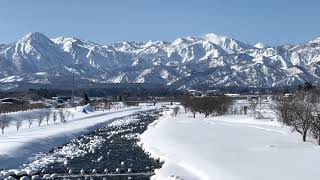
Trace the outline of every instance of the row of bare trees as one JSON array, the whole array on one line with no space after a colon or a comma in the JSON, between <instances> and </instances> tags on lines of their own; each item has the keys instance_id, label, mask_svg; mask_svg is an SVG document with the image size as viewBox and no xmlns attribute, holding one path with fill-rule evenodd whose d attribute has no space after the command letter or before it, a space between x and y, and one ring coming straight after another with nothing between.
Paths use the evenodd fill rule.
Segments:
<instances>
[{"instance_id":1,"label":"row of bare trees","mask_svg":"<svg viewBox=\"0 0 320 180\"><path fill-rule=\"evenodd\" d=\"M194 113L194 119L197 112L203 114L207 117L210 115L221 115L225 114L233 103L232 99L230 97L222 96L214 96L210 97L185 97L181 99L181 104L187 109Z\"/></svg>"},{"instance_id":2,"label":"row of bare trees","mask_svg":"<svg viewBox=\"0 0 320 180\"><path fill-rule=\"evenodd\" d=\"M318 139L318 143L320 146L320 108L319 103L317 100L319 96L312 91L301 90L290 96L283 96L274 98L274 103L272 106L277 116L279 121L285 125L293 127L293 131L300 133L304 142L307 140L307 136L310 135Z\"/></svg>"},{"instance_id":3,"label":"row of bare trees","mask_svg":"<svg viewBox=\"0 0 320 180\"><path fill-rule=\"evenodd\" d=\"M17 104L0 104L0 114L4 114L12 112L25 111L27 111L35 109L42 109L47 107L42 103L36 103L30 104L26 102L27 103Z\"/></svg>"},{"instance_id":4,"label":"row of bare trees","mask_svg":"<svg viewBox=\"0 0 320 180\"><path fill-rule=\"evenodd\" d=\"M90 103L91 107L96 111L101 111L110 110L111 108L114 104L113 102L110 102L106 99L94 99L96 100L91 100Z\"/></svg>"},{"instance_id":5,"label":"row of bare trees","mask_svg":"<svg viewBox=\"0 0 320 180\"><path fill-rule=\"evenodd\" d=\"M232 105L234 106L230 106L229 111L230 114L237 115L247 115L248 110L248 106L242 105L243 106Z\"/></svg>"},{"instance_id":6,"label":"row of bare trees","mask_svg":"<svg viewBox=\"0 0 320 180\"><path fill-rule=\"evenodd\" d=\"M48 125L51 118L54 123L57 123L57 120L60 120L60 122L65 123L67 122L71 115L71 112L66 110L62 108L61 108L57 110L59 111L52 111L49 109L45 110L33 115L29 114L24 114L23 117L13 121L13 118L9 115L5 114L1 114L0 117L0 128L2 132L2 134L4 134L4 130L14 123L15 126L17 131L17 133L22 126L24 121L28 123L28 128L32 128L31 127L35 121L37 122L38 126L41 126L45 120L47 125Z\"/></svg>"}]
</instances>

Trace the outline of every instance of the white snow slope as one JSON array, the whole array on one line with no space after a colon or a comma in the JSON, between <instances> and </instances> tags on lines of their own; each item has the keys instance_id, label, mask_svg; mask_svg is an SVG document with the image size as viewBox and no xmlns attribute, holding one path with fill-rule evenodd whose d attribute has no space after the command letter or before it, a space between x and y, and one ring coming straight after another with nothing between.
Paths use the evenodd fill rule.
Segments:
<instances>
[{"instance_id":1,"label":"white snow slope","mask_svg":"<svg viewBox=\"0 0 320 180\"><path fill-rule=\"evenodd\" d=\"M37 124L36 119L35 121L30 129L28 128L28 124L25 120L21 129L17 133L13 123L8 129L5 129L5 134L0 136L0 169L4 169L15 168L29 162L36 157L40 158L41 154L48 152L52 148L56 146L61 145L83 134L88 133L100 127L106 122L119 118L134 114L140 112L150 110L156 108L149 106L141 106L137 107L114 109L104 112L100 111L92 112L87 114L83 113L77 109L69 109L73 115L73 119L68 120L66 123L53 123L51 119L48 125L44 122L40 127ZM21 117L21 112L11 116Z\"/></svg>"},{"instance_id":2,"label":"white snow slope","mask_svg":"<svg viewBox=\"0 0 320 180\"><path fill-rule=\"evenodd\" d=\"M320 159L320 148L311 142L303 143L300 136L296 133L292 133L288 127L282 127L275 122L264 120L254 120L252 117L243 115L228 115L216 117L205 118L201 115L194 119L191 114L182 112L176 117L172 117L168 111L165 116L150 126L148 130L141 135L141 144L146 151L150 152L152 156L157 157L165 161L164 167L156 171L156 175L152 179L177 179L194 180L198 179L207 180L297 180L305 179L310 180L318 180L320 176L320 172L316 164Z\"/></svg>"}]
</instances>

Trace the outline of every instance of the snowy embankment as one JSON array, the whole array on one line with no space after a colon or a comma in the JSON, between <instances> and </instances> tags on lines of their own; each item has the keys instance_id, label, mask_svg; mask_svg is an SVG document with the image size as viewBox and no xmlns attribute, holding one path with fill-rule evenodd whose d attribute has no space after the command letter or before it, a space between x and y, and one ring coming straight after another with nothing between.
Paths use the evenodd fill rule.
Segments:
<instances>
[{"instance_id":1,"label":"snowy embankment","mask_svg":"<svg viewBox=\"0 0 320 180\"><path fill-rule=\"evenodd\" d=\"M151 153L152 156L157 157L165 161L164 166L160 169L155 171L154 179L176 179L227 180L285 180L283 179L298 180L304 179L313 180L318 180L320 176L320 172L318 168L315 164L320 161L320 148L311 142L303 143L299 134L293 133L290 128L281 126L277 122L268 120L257 120L247 115L228 115L205 118L200 114L194 119L192 114L186 113L182 110L177 117L172 117L172 111L166 111L164 116L154 123L149 126L148 130L142 134L140 143L145 150Z\"/></svg>"},{"instance_id":2,"label":"snowy embankment","mask_svg":"<svg viewBox=\"0 0 320 180\"><path fill-rule=\"evenodd\" d=\"M119 118L135 114L139 112L151 110L157 108L150 106L140 106L136 107L128 107L111 109L110 111L99 111L83 113L81 109L77 108L68 109L71 113L72 118L65 123L55 123L50 119L48 126L45 121L41 126L38 126L36 121L29 129L27 121L23 121L23 125L19 130L19 132L16 131L14 124L10 125L9 128L5 129L5 134L0 135L0 169L16 168L24 163L27 163L35 158L39 158L42 154L47 152L54 147L61 145L79 136L90 132L98 128L106 122ZM17 113L10 115L16 118L21 116L21 114ZM37 114L37 111L33 112Z\"/></svg>"}]
</instances>

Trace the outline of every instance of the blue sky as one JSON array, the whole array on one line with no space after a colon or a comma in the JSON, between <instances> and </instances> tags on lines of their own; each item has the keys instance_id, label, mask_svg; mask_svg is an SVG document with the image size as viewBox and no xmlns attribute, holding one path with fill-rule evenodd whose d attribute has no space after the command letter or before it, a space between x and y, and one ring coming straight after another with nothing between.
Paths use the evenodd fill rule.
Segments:
<instances>
[{"instance_id":1,"label":"blue sky","mask_svg":"<svg viewBox=\"0 0 320 180\"><path fill-rule=\"evenodd\" d=\"M103 44L127 40L131 41L158 40L166 40L170 41L180 37L191 35L201 35L212 32L217 34L229 36L245 42L253 44L260 42L271 45L276 45L288 43L295 44L311 40L320 36L320 15L319 10L320 0L308 0L304 1L298 0L49 0L0 0L0 43L6 43L15 41L29 32L41 32L50 37L65 36L70 36L88 40Z\"/></svg>"}]
</instances>

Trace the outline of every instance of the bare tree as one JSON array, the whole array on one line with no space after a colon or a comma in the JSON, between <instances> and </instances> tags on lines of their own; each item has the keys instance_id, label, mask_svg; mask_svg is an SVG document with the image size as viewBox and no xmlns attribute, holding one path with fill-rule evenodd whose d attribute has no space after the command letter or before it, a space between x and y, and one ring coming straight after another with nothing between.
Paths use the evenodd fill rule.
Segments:
<instances>
[{"instance_id":1,"label":"bare tree","mask_svg":"<svg viewBox=\"0 0 320 180\"><path fill-rule=\"evenodd\" d=\"M111 102L105 101L104 104L104 109L110 110L111 108Z\"/></svg>"},{"instance_id":2,"label":"bare tree","mask_svg":"<svg viewBox=\"0 0 320 180\"><path fill-rule=\"evenodd\" d=\"M251 110L252 110L254 114L254 118L256 118L257 111L256 108L257 110L258 101L253 99L250 101L249 102L249 106Z\"/></svg>"},{"instance_id":3,"label":"bare tree","mask_svg":"<svg viewBox=\"0 0 320 180\"><path fill-rule=\"evenodd\" d=\"M9 127L10 121L11 121L11 117L10 117L6 115L0 115L0 127L2 131L2 134L4 134L4 130L5 128Z\"/></svg>"},{"instance_id":4,"label":"bare tree","mask_svg":"<svg viewBox=\"0 0 320 180\"><path fill-rule=\"evenodd\" d=\"M181 99L181 103L184 107L188 109L193 113L195 119L195 116L196 112L203 113L207 118L210 114L215 115L222 115L226 113L230 108L230 107L233 103L232 99L228 97L224 96L218 96L214 97L186 97Z\"/></svg>"},{"instance_id":5,"label":"bare tree","mask_svg":"<svg viewBox=\"0 0 320 180\"><path fill-rule=\"evenodd\" d=\"M71 112L69 111L67 111L61 108L60 110L59 108L58 114L61 122L65 123L69 118L71 114Z\"/></svg>"},{"instance_id":6,"label":"bare tree","mask_svg":"<svg viewBox=\"0 0 320 180\"><path fill-rule=\"evenodd\" d=\"M173 109L173 115L175 118L180 110L180 107L179 106L175 106Z\"/></svg>"},{"instance_id":7,"label":"bare tree","mask_svg":"<svg viewBox=\"0 0 320 180\"><path fill-rule=\"evenodd\" d=\"M291 97L284 97L276 98L275 100L275 104L273 108L278 117L279 121L286 125L294 127L293 128L293 130L301 134L302 136L302 140L305 142L309 131L311 127L314 122L314 104L310 102L312 102L311 96L307 92L301 91L300 91L296 93Z\"/></svg>"},{"instance_id":8,"label":"bare tree","mask_svg":"<svg viewBox=\"0 0 320 180\"><path fill-rule=\"evenodd\" d=\"M314 103L314 110L312 116L313 114L313 119L311 125L311 132L316 139L317 137L318 145L320 145L320 111L319 107L320 108L318 103Z\"/></svg>"},{"instance_id":9,"label":"bare tree","mask_svg":"<svg viewBox=\"0 0 320 180\"><path fill-rule=\"evenodd\" d=\"M241 108L241 113L240 113L241 115L243 110L244 115L247 115L248 106L244 106L242 110Z\"/></svg>"},{"instance_id":10,"label":"bare tree","mask_svg":"<svg viewBox=\"0 0 320 180\"><path fill-rule=\"evenodd\" d=\"M69 111L65 111L65 120L68 121L71 115L71 112Z\"/></svg>"},{"instance_id":11,"label":"bare tree","mask_svg":"<svg viewBox=\"0 0 320 180\"><path fill-rule=\"evenodd\" d=\"M52 111L51 113L51 109L50 111L49 109L44 112L45 114L45 116L46 120L48 126L50 118Z\"/></svg>"},{"instance_id":12,"label":"bare tree","mask_svg":"<svg viewBox=\"0 0 320 180\"><path fill-rule=\"evenodd\" d=\"M306 93L304 92L300 92L296 94L295 95L293 102L291 103L293 116L292 126L294 127L294 130L301 134L303 136L303 140L305 143L307 135L312 123L313 119L313 105L311 102L310 96Z\"/></svg>"},{"instance_id":13,"label":"bare tree","mask_svg":"<svg viewBox=\"0 0 320 180\"><path fill-rule=\"evenodd\" d=\"M22 126L22 121L18 121L17 119L16 124L16 129L18 133L20 127Z\"/></svg>"},{"instance_id":14,"label":"bare tree","mask_svg":"<svg viewBox=\"0 0 320 180\"><path fill-rule=\"evenodd\" d=\"M25 118L27 119L28 123L28 127L31 128L32 123L33 125L33 121L34 119L30 116L26 116Z\"/></svg>"},{"instance_id":15,"label":"bare tree","mask_svg":"<svg viewBox=\"0 0 320 180\"><path fill-rule=\"evenodd\" d=\"M58 114L61 122L65 123L66 119L65 121L65 115L64 110L65 109L61 108L58 110Z\"/></svg>"},{"instance_id":16,"label":"bare tree","mask_svg":"<svg viewBox=\"0 0 320 180\"><path fill-rule=\"evenodd\" d=\"M42 123L45 118L45 113L44 112L40 112L38 115L38 126L41 126Z\"/></svg>"},{"instance_id":17,"label":"bare tree","mask_svg":"<svg viewBox=\"0 0 320 180\"><path fill-rule=\"evenodd\" d=\"M52 116L54 123L56 123L57 117L57 112L55 111L53 111Z\"/></svg>"},{"instance_id":18,"label":"bare tree","mask_svg":"<svg viewBox=\"0 0 320 180\"><path fill-rule=\"evenodd\" d=\"M197 101L195 99L197 98L188 97L184 97L181 99L181 103L187 111L187 109L190 110L193 114L193 118L197 117L196 116L196 112L199 110L197 106L196 105Z\"/></svg>"},{"instance_id":19,"label":"bare tree","mask_svg":"<svg viewBox=\"0 0 320 180\"><path fill-rule=\"evenodd\" d=\"M258 100L259 109L260 113L263 107L264 100L263 99L264 97L260 91L259 90L258 99Z\"/></svg>"}]
</instances>

